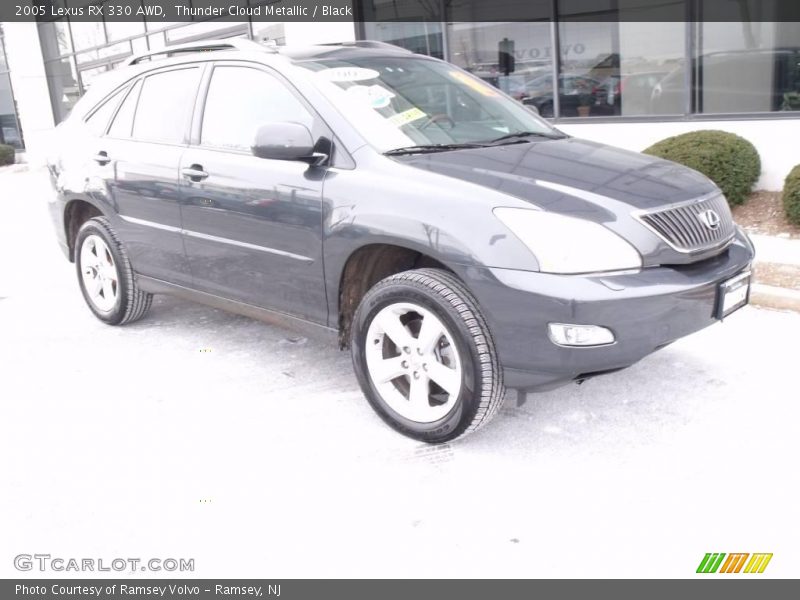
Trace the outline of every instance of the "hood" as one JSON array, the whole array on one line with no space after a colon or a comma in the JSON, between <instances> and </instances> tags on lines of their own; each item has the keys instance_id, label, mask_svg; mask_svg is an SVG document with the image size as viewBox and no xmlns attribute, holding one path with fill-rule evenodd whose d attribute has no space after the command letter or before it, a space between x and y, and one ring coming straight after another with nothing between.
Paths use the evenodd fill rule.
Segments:
<instances>
[{"instance_id":1,"label":"hood","mask_svg":"<svg viewBox=\"0 0 800 600\"><path fill-rule=\"evenodd\" d=\"M699 253L689 256L672 248L634 217L635 212L656 210L671 204L687 201L719 192L714 183L696 171L669 161L577 138L564 138L471 149L408 156L400 159L407 165L466 181L498 191L529 203L539 209L601 223L635 245L647 264L688 263L708 257L709 253Z\"/></svg>"},{"instance_id":2,"label":"hood","mask_svg":"<svg viewBox=\"0 0 800 600\"><path fill-rule=\"evenodd\" d=\"M482 185L532 203L545 210L578 216L593 208L614 210L618 202L624 204L628 210L647 210L705 195L716 190L715 185L702 174L677 164L654 157L576 138L567 138L410 156L405 162L417 167ZM611 202L604 208L601 197L607 197Z\"/></svg>"}]
</instances>

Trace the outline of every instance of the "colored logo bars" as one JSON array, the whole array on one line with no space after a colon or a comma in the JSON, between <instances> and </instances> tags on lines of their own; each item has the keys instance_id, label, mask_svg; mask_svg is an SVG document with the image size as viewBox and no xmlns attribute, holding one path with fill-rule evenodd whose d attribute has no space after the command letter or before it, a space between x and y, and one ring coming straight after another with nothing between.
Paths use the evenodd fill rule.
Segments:
<instances>
[{"instance_id":1,"label":"colored logo bars","mask_svg":"<svg viewBox=\"0 0 800 600\"><path fill-rule=\"evenodd\" d=\"M741 573L744 566L743 573L763 573L770 561L773 555L772 553L733 553L729 554L721 553L706 553L696 571L698 573Z\"/></svg>"}]
</instances>

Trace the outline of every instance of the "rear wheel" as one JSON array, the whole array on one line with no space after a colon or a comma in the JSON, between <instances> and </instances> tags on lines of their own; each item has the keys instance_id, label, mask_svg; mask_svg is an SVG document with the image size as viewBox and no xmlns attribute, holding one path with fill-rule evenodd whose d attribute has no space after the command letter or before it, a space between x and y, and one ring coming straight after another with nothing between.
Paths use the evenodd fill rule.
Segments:
<instances>
[{"instance_id":1,"label":"rear wheel","mask_svg":"<svg viewBox=\"0 0 800 600\"><path fill-rule=\"evenodd\" d=\"M363 391L373 408L390 426L407 436L430 443L446 442L476 430L490 421L497 411L504 397L502 374L489 330L473 297L453 275L439 269L421 269L397 274L380 281L365 295L357 310L353 325L351 345L355 370Z\"/></svg>"},{"instance_id":2,"label":"rear wheel","mask_svg":"<svg viewBox=\"0 0 800 600\"><path fill-rule=\"evenodd\" d=\"M136 284L133 271L124 248L105 217L95 217L85 222L79 230L76 239L76 265L79 284L85 300L91 311L101 320L112 325L123 324L138 320L146 313L152 303L152 295L140 290Z\"/></svg>"}]
</instances>

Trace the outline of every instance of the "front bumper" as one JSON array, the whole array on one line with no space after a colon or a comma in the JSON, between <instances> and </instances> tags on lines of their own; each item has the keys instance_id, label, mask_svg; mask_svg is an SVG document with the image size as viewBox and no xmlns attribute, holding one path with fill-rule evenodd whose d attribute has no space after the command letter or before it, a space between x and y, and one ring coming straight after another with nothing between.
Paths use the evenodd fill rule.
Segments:
<instances>
[{"instance_id":1,"label":"front bumper","mask_svg":"<svg viewBox=\"0 0 800 600\"><path fill-rule=\"evenodd\" d=\"M739 231L734 242L718 256L691 265L647 268L637 272L587 275L561 275L493 268L467 268L460 273L482 307L493 336L508 387L530 390L550 389L565 383L624 368L675 340L716 323L717 290L720 283L748 269L754 256L753 244ZM599 325L610 329L616 337L615 344L595 347L560 347L549 341L547 328L550 322Z\"/></svg>"}]
</instances>

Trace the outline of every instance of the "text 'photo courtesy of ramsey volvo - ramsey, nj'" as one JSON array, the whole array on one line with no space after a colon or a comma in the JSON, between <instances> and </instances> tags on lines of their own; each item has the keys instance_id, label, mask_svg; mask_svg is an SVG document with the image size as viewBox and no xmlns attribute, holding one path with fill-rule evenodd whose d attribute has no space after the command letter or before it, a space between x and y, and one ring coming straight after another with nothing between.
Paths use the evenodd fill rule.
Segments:
<instances>
[{"instance_id":1,"label":"text 'photo courtesy of ramsey volvo - ramsey, nj'","mask_svg":"<svg viewBox=\"0 0 800 600\"><path fill-rule=\"evenodd\" d=\"M78 284L91 312L111 326L143 318L155 293L172 294L243 314L338 330L339 345L351 352L355 373L368 402L386 423L404 435L430 443L446 442L476 430L495 416L508 388L526 392L547 389L625 368L675 340L722 320L748 302L753 245L732 219L725 197L707 177L675 163L564 135L517 100L454 65L374 41L280 48L243 39L175 46L130 59L128 65L99 77L61 125L48 164L55 191L49 205L60 245L76 267Z\"/></svg>"}]
</instances>

